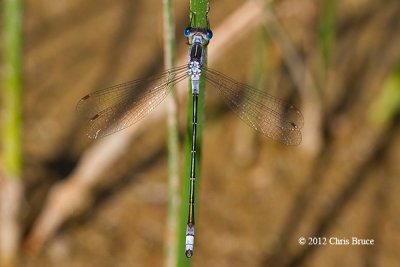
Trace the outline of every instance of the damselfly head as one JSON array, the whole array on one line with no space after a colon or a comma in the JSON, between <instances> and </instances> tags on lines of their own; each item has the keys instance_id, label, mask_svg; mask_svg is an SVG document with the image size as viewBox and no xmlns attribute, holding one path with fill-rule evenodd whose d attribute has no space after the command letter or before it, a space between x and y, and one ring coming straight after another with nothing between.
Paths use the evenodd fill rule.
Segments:
<instances>
[{"instance_id":1,"label":"damselfly head","mask_svg":"<svg viewBox=\"0 0 400 267\"><path fill-rule=\"evenodd\" d=\"M184 29L184 36L188 38L189 45L195 42L197 42L207 44L211 39L213 37L213 33L210 29L196 28L194 28L189 26ZM193 37L193 40L190 40L190 37ZM203 39L204 41L204 42L202 41Z\"/></svg>"}]
</instances>

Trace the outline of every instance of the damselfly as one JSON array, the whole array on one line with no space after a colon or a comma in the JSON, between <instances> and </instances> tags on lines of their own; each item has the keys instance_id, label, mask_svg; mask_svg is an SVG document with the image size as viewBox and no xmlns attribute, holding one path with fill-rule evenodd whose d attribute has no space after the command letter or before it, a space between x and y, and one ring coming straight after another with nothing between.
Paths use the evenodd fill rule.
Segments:
<instances>
[{"instance_id":1,"label":"damselfly","mask_svg":"<svg viewBox=\"0 0 400 267\"><path fill-rule=\"evenodd\" d=\"M194 237L194 193L196 173L196 163L197 118L198 100L200 88L200 77L203 77L220 92L225 103L245 122L257 131L268 137L288 145L298 145L301 141L301 129L303 125L303 118L299 110L284 101L272 96L265 92L236 81L221 73L205 66L206 54L206 48L213 35L209 27L205 28L197 28L189 26L184 30L184 35L188 38L189 48L188 64L170 69L153 76L124 83L91 93L83 97L77 104L77 111L86 117L88 121L87 135L92 138L98 138L106 136L126 128L143 118L164 100L173 86L189 77L191 81L193 106L192 111L192 134L189 205L188 220L186 231L186 256L191 257L193 253Z\"/></svg>"}]
</instances>

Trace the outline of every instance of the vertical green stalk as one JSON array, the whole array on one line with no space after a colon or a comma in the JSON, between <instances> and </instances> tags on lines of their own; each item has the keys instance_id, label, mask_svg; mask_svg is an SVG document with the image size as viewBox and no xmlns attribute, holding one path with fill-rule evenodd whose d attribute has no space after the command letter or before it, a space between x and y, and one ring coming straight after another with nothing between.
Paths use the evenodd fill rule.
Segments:
<instances>
[{"instance_id":1,"label":"vertical green stalk","mask_svg":"<svg viewBox=\"0 0 400 267\"><path fill-rule=\"evenodd\" d=\"M322 3L322 7L320 20L319 25L319 32L318 36L319 48L322 60L323 68L321 68L322 73L321 76L323 82L324 82L327 69L329 68L332 55L332 50L336 27L336 9L337 5L336 0L324 0Z\"/></svg>"},{"instance_id":2,"label":"vertical green stalk","mask_svg":"<svg viewBox=\"0 0 400 267\"><path fill-rule=\"evenodd\" d=\"M398 64L390 74L386 78L383 83L381 92L373 103L371 108L369 109L368 116L373 125L378 128L383 128L388 125L395 115L400 112L400 64Z\"/></svg>"},{"instance_id":3,"label":"vertical green stalk","mask_svg":"<svg viewBox=\"0 0 400 267\"><path fill-rule=\"evenodd\" d=\"M4 42L3 51L3 79L1 94L1 112L0 125L1 151L2 167L0 171L0 179L4 178L0 188L0 266L16 266L18 261L19 238L20 234L18 226L18 213L21 194L20 188L21 186L20 180L22 172L21 132L22 92L22 5L20 0L4 0L2 12L3 14L3 38Z\"/></svg>"},{"instance_id":4,"label":"vertical green stalk","mask_svg":"<svg viewBox=\"0 0 400 267\"><path fill-rule=\"evenodd\" d=\"M21 149L21 120L22 106L21 102L22 78L21 58L22 46L22 10L21 1L17 0L4 0L3 4L4 42L3 56L4 64L3 89L2 92L2 135L2 157L4 161L4 173L6 177L13 179L19 179L21 175L22 162Z\"/></svg>"},{"instance_id":5,"label":"vertical green stalk","mask_svg":"<svg viewBox=\"0 0 400 267\"><path fill-rule=\"evenodd\" d=\"M165 250L165 267L172 267L176 266L177 260L177 244L178 224L179 220L178 215L180 199L179 192L179 130L177 120L177 110L178 102L175 88L171 88L171 96L168 102L168 178L168 203L167 224ZM164 34L164 55L165 69L169 69L175 66L175 45L176 47L175 36L174 21L172 4L172 0L163 0Z\"/></svg>"},{"instance_id":6,"label":"vertical green stalk","mask_svg":"<svg viewBox=\"0 0 400 267\"><path fill-rule=\"evenodd\" d=\"M254 56L253 60L254 64L253 65L254 67L252 71L252 78L251 76L252 81L251 84L253 84L258 88L264 88L265 82L265 77L267 77L268 76L266 72L267 71L266 60L265 61L266 53L266 47L268 44L268 35L265 27L263 26L261 27L260 27L256 42L256 46L254 50Z\"/></svg>"},{"instance_id":7,"label":"vertical green stalk","mask_svg":"<svg viewBox=\"0 0 400 267\"><path fill-rule=\"evenodd\" d=\"M266 77L269 77L268 72L268 66L267 49L269 45L269 40L267 30L265 26L259 26L254 48L252 50L252 56L251 65L249 73L248 84L252 85L256 88L265 89ZM257 133L249 127L247 127L240 123L237 123L237 133L234 134L236 140L234 148L234 153L235 161L242 166L246 166L255 160L258 152L256 148L255 140ZM249 93L247 90L245 94ZM255 149L248 149L250 148L255 148Z\"/></svg>"},{"instance_id":8,"label":"vertical green stalk","mask_svg":"<svg viewBox=\"0 0 400 267\"><path fill-rule=\"evenodd\" d=\"M178 250L178 267L190 266L191 260L185 257L185 236L188 214L189 185L191 155L192 125L192 99L191 80L189 83L188 98L187 127L185 135L184 150L184 175L182 185L182 200L180 207L179 235ZM200 90L198 104L197 142L196 165L197 166L196 173L196 187L195 198L198 199L198 194L200 179L200 172L202 149L201 150L204 111L205 81L203 74L200 79ZM208 0L190 0L190 5L191 27L196 28L207 28ZM199 209L197 209L199 201L197 201L195 205L195 213ZM199 236L199 228L196 228L196 235Z\"/></svg>"}]
</instances>

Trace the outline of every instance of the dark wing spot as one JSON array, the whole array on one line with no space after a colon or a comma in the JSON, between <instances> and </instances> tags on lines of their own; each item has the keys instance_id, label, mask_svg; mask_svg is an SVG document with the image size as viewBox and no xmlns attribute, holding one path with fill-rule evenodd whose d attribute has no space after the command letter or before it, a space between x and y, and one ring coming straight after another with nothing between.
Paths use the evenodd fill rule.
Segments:
<instances>
[{"instance_id":1,"label":"dark wing spot","mask_svg":"<svg viewBox=\"0 0 400 267\"><path fill-rule=\"evenodd\" d=\"M94 115L91 119L90 117L90 121L92 121L96 120L99 116L99 114Z\"/></svg>"},{"instance_id":2,"label":"dark wing spot","mask_svg":"<svg viewBox=\"0 0 400 267\"><path fill-rule=\"evenodd\" d=\"M86 100L91 97L90 96L90 95L89 94L85 96L80 100Z\"/></svg>"}]
</instances>

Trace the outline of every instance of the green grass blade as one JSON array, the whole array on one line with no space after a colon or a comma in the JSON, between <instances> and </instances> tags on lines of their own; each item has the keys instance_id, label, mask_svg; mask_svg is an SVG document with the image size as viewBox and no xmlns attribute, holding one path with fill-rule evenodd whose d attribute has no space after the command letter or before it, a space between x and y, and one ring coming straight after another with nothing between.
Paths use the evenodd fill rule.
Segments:
<instances>
[{"instance_id":1,"label":"green grass blade","mask_svg":"<svg viewBox=\"0 0 400 267\"><path fill-rule=\"evenodd\" d=\"M4 44L3 52L4 68L2 97L2 141L2 155L4 163L4 173L6 177L18 179L21 175L22 163L21 136L22 92L22 15L22 8L21 1L11 0L6 0L3 2Z\"/></svg>"},{"instance_id":2,"label":"green grass blade","mask_svg":"<svg viewBox=\"0 0 400 267\"><path fill-rule=\"evenodd\" d=\"M168 100L168 135L167 139L168 147L168 203L167 220L165 249L165 267L174 267L177 263L177 254L179 211L180 196L179 191L179 133L177 109L178 102L175 88L171 88L170 98ZM175 51L176 45L172 0L163 0L164 36L164 55L165 69L169 69L175 66Z\"/></svg>"},{"instance_id":3,"label":"green grass blade","mask_svg":"<svg viewBox=\"0 0 400 267\"><path fill-rule=\"evenodd\" d=\"M322 3L322 8L319 22L318 43L319 48L322 60L321 77L323 82L325 80L326 72L329 67L331 62L333 43L335 37L336 23L336 14L337 4L335 0L323 0Z\"/></svg>"},{"instance_id":4,"label":"green grass blade","mask_svg":"<svg viewBox=\"0 0 400 267\"><path fill-rule=\"evenodd\" d=\"M251 84L260 89L265 87L265 80L268 75L267 63L266 58L267 57L266 48L269 42L267 30L263 26L259 28L253 55L253 62L252 66L253 66L250 83Z\"/></svg>"},{"instance_id":5,"label":"green grass blade","mask_svg":"<svg viewBox=\"0 0 400 267\"><path fill-rule=\"evenodd\" d=\"M375 126L379 127L383 127L389 124L393 117L400 112L400 65L398 65L388 76L385 80L380 94L375 101L372 106L369 113L369 119Z\"/></svg>"},{"instance_id":6,"label":"green grass blade","mask_svg":"<svg viewBox=\"0 0 400 267\"><path fill-rule=\"evenodd\" d=\"M3 31L2 31L4 43L2 61L3 59L3 77L1 86L0 137L2 139L0 147L0 181L0 203L9 208L0 210L0 232L8 235L0 235L0 266L6 266L13 267L18 265L18 259L21 235L18 225L20 203L22 198L22 144L21 140L22 110L22 2L19 0L3 0L2 7Z\"/></svg>"}]
</instances>

